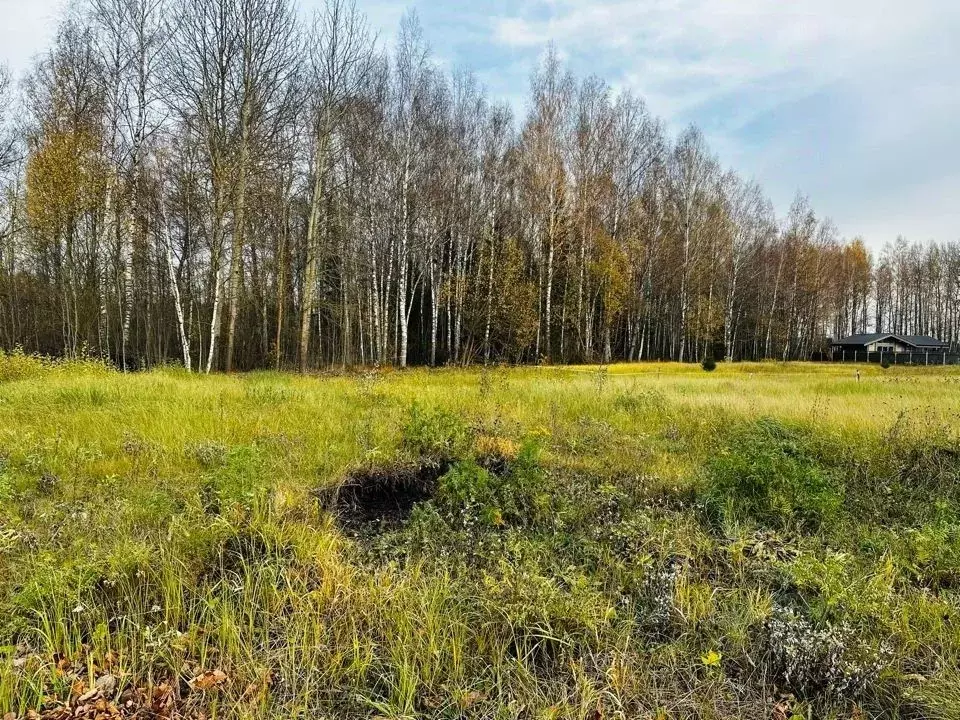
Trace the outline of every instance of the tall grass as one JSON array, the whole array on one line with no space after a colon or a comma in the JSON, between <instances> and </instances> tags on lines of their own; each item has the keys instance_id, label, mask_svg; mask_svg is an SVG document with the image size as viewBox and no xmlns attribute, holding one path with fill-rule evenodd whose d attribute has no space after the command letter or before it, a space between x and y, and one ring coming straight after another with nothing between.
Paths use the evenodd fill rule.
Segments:
<instances>
[{"instance_id":1,"label":"tall grass","mask_svg":"<svg viewBox=\"0 0 960 720\"><path fill-rule=\"evenodd\" d=\"M92 363L63 364L15 355L0 357L0 712L20 716L74 702L107 675L117 680L107 700L142 708L166 699L181 715L216 717L553 717L958 717L960 546L960 374L947 369L853 367L787 364L719 365L715 372L675 365L388 372L308 378L277 374L201 377L170 369L125 376ZM442 467L431 498L391 525L347 533L321 497L357 470L369 476L419 464Z\"/></svg>"}]
</instances>

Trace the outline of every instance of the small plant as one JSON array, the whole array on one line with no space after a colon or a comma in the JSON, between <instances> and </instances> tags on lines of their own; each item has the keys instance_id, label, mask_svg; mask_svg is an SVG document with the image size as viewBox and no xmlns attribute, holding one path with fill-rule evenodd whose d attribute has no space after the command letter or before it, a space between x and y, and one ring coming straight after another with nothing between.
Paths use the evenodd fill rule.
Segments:
<instances>
[{"instance_id":1,"label":"small plant","mask_svg":"<svg viewBox=\"0 0 960 720\"><path fill-rule=\"evenodd\" d=\"M502 474L496 474L470 460L458 462L440 479L436 496L437 505L453 523L471 527L476 519L489 526L528 526L536 523L541 516L546 500L543 494L543 472L539 462L539 449L533 442L526 442Z\"/></svg>"},{"instance_id":2,"label":"small plant","mask_svg":"<svg viewBox=\"0 0 960 720\"><path fill-rule=\"evenodd\" d=\"M280 384L260 381L245 385L245 394L247 399L252 405L266 407L275 407L291 401L297 399L296 393Z\"/></svg>"},{"instance_id":3,"label":"small plant","mask_svg":"<svg viewBox=\"0 0 960 720\"><path fill-rule=\"evenodd\" d=\"M199 497L202 509L207 515L219 515L229 510L237 511L240 516L246 516L265 501L268 495L262 476L262 458L259 450L253 446L239 446L230 450L223 456L221 464L202 478L199 484Z\"/></svg>"},{"instance_id":4,"label":"small plant","mask_svg":"<svg viewBox=\"0 0 960 720\"><path fill-rule=\"evenodd\" d=\"M676 598L676 588L683 571L682 564L673 558L663 564L653 563L646 569L639 587L639 596L643 625L650 632L659 637L664 637L669 634L677 617Z\"/></svg>"},{"instance_id":5,"label":"small plant","mask_svg":"<svg viewBox=\"0 0 960 720\"><path fill-rule=\"evenodd\" d=\"M775 606L771 615L765 624L763 643L768 667L783 686L805 696L838 699L859 697L879 676L888 663L885 648L871 649L852 628L827 624L816 624L800 612L790 607Z\"/></svg>"},{"instance_id":6,"label":"small plant","mask_svg":"<svg viewBox=\"0 0 960 720\"><path fill-rule=\"evenodd\" d=\"M215 442L200 442L189 445L185 451L186 456L194 460L203 468L212 468L222 464L225 460L228 453L228 449L225 445Z\"/></svg>"},{"instance_id":7,"label":"small plant","mask_svg":"<svg viewBox=\"0 0 960 720\"><path fill-rule=\"evenodd\" d=\"M662 413L667 407L666 397L659 391L651 389L642 391L630 390L618 393L612 400L613 407L628 413L636 413L649 412Z\"/></svg>"},{"instance_id":8,"label":"small plant","mask_svg":"<svg viewBox=\"0 0 960 720\"><path fill-rule=\"evenodd\" d=\"M609 378L609 368L605 365L599 365L593 373L593 380L598 394L602 394L607 386Z\"/></svg>"},{"instance_id":9,"label":"small plant","mask_svg":"<svg viewBox=\"0 0 960 720\"><path fill-rule=\"evenodd\" d=\"M812 446L811 439L802 431L765 418L735 433L731 444L707 464L708 479L707 506L718 517L749 519L768 527L780 528L793 523L808 527L816 527L839 510L842 494L832 473L820 464Z\"/></svg>"},{"instance_id":10,"label":"small plant","mask_svg":"<svg viewBox=\"0 0 960 720\"><path fill-rule=\"evenodd\" d=\"M378 389L383 381L383 375L378 369L364 371L358 376L357 382L361 396L368 400L375 400L380 399Z\"/></svg>"},{"instance_id":11,"label":"small plant","mask_svg":"<svg viewBox=\"0 0 960 720\"><path fill-rule=\"evenodd\" d=\"M417 458L440 462L444 462L466 453L470 443L470 437L467 427L459 417L446 411L424 409L415 403L411 408L408 420L402 431L402 445L404 449Z\"/></svg>"},{"instance_id":12,"label":"small plant","mask_svg":"<svg viewBox=\"0 0 960 720\"><path fill-rule=\"evenodd\" d=\"M708 355L704 357L701 363L701 366L704 371L711 372L717 369L717 364L715 359L712 355Z\"/></svg>"}]
</instances>

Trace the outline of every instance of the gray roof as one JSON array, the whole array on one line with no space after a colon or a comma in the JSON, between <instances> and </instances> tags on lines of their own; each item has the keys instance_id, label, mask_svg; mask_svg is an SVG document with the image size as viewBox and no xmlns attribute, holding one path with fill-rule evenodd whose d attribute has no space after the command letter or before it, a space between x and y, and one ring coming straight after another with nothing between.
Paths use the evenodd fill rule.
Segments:
<instances>
[{"instance_id":1,"label":"gray roof","mask_svg":"<svg viewBox=\"0 0 960 720\"><path fill-rule=\"evenodd\" d=\"M863 334L853 335L833 342L833 345L852 345L865 346L881 340L891 338L904 344L919 348L930 347L943 347L948 344L930 336L910 335L904 335L885 333L874 333L872 334Z\"/></svg>"}]
</instances>

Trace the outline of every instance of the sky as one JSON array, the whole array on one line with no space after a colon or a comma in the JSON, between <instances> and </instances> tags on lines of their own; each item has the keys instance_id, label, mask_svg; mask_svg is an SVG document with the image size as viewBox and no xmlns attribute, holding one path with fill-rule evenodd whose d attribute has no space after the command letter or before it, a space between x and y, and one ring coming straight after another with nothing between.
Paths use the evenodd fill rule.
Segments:
<instances>
[{"instance_id":1,"label":"sky","mask_svg":"<svg viewBox=\"0 0 960 720\"><path fill-rule=\"evenodd\" d=\"M405 10L416 9L436 61L447 67L473 69L493 99L509 101L522 116L530 77L547 44L552 42L576 76L599 75L615 89L628 89L644 97L651 112L664 119L670 132L677 133L692 122L700 126L723 165L761 183L783 216L798 191L808 196L816 212L833 220L844 237L862 236L875 250L902 235L909 240L960 240L960 25L960 0L547 0L531 1L355 0L388 47ZM32 57L49 47L64 0L0 0L0 60L18 74L28 68ZM299 0L302 12L308 16L323 0Z\"/></svg>"}]
</instances>

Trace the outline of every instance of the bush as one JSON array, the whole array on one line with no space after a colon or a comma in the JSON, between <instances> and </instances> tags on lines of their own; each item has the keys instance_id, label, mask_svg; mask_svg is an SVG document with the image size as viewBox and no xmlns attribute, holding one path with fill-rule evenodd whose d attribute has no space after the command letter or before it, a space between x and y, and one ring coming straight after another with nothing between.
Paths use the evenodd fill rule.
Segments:
<instances>
[{"instance_id":1,"label":"bush","mask_svg":"<svg viewBox=\"0 0 960 720\"><path fill-rule=\"evenodd\" d=\"M487 470L473 461L463 461L457 463L440 479L436 499L437 504L444 512L446 516L457 524L472 525L474 519L480 517L488 524L497 525L503 523L501 511L497 506L495 479Z\"/></svg>"},{"instance_id":2,"label":"bush","mask_svg":"<svg viewBox=\"0 0 960 720\"><path fill-rule=\"evenodd\" d=\"M408 420L402 431L401 443L403 448L416 458L437 462L445 462L465 454L470 444L469 432L463 421L457 416L441 410L425 410L415 403L411 408Z\"/></svg>"},{"instance_id":3,"label":"bush","mask_svg":"<svg viewBox=\"0 0 960 720\"><path fill-rule=\"evenodd\" d=\"M712 355L708 355L702 360L701 366L705 371L710 372L714 371L716 369L717 365L716 361Z\"/></svg>"},{"instance_id":4,"label":"bush","mask_svg":"<svg viewBox=\"0 0 960 720\"><path fill-rule=\"evenodd\" d=\"M883 359L880 364L881 368L886 369L890 369L891 365L890 361L886 359Z\"/></svg>"},{"instance_id":5,"label":"bush","mask_svg":"<svg viewBox=\"0 0 960 720\"><path fill-rule=\"evenodd\" d=\"M706 494L706 507L717 517L750 519L764 526L779 528L794 524L813 529L839 510L842 494L833 474L819 463L807 433L766 418L735 432L730 445L707 463L708 487Z\"/></svg>"},{"instance_id":6,"label":"bush","mask_svg":"<svg viewBox=\"0 0 960 720\"><path fill-rule=\"evenodd\" d=\"M26 355L20 347L10 353L0 351L0 382L23 380L39 376L43 374L49 363L39 356L35 355Z\"/></svg>"},{"instance_id":7,"label":"bush","mask_svg":"<svg viewBox=\"0 0 960 720\"><path fill-rule=\"evenodd\" d=\"M868 642L851 628L827 623L817 624L796 609L784 606L775 606L765 625L762 644L765 648L767 669L780 685L802 696L838 699L859 697L876 682L888 662L882 649L872 648Z\"/></svg>"},{"instance_id":8,"label":"bush","mask_svg":"<svg viewBox=\"0 0 960 720\"><path fill-rule=\"evenodd\" d=\"M488 526L528 526L536 523L543 514L547 502L543 491L543 473L539 463L539 448L534 444L528 441L502 474L495 474L471 460L457 462L439 481L435 500L439 508L454 524L472 525L474 520L478 519Z\"/></svg>"}]
</instances>

